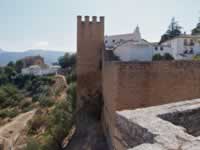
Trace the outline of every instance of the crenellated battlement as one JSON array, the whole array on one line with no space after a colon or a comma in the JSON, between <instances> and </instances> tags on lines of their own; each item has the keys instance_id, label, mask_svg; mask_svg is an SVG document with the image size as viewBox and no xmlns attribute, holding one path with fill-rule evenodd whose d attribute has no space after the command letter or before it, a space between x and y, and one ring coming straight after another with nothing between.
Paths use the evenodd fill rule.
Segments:
<instances>
[{"instance_id":1,"label":"crenellated battlement","mask_svg":"<svg viewBox=\"0 0 200 150\"><path fill-rule=\"evenodd\" d=\"M83 16L85 17L81 16L77 16L77 19L79 23L100 23L104 24L104 17L102 16L99 17L95 16L89 17L91 16Z\"/></svg>"}]
</instances>

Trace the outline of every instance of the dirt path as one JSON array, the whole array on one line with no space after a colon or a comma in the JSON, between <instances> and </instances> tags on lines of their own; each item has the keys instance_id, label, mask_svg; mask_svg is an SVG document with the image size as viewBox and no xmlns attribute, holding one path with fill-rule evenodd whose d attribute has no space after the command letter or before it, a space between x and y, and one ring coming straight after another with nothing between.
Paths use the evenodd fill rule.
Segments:
<instances>
[{"instance_id":1,"label":"dirt path","mask_svg":"<svg viewBox=\"0 0 200 150\"><path fill-rule=\"evenodd\" d=\"M19 115L12 120L12 121L1 127L0 128L0 139L4 141L6 148L3 149L7 149L14 150L13 146L19 137L22 132L26 127L28 122L34 115L36 111L37 110L34 110L27 112Z\"/></svg>"}]
</instances>

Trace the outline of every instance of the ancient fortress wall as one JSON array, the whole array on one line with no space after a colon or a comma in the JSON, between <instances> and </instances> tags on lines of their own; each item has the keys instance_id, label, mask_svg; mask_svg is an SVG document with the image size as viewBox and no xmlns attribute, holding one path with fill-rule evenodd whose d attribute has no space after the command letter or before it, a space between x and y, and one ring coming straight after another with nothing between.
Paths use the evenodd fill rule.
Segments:
<instances>
[{"instance_id":1,"label":"ancient fortress wall","mask_svg":"<svg viewBox=\"0 0 200 150\"><path fill-rule=\"evenodd\" d=\"M115 103L110 105L115 106L115 110L131 109L150 106L191 99L198 98L200 97L200 62L194 61L159 61L157 62L132 62L128 63L124 62L109 62L105 63L103 73L103 92L105 104L110 103ZM112 78L112 80L109 79Z\"/></svg>"},{"instance_id":2,"label":"ancient fortress wall","mask_svg":"<svg viewBox=\"0 0 200 150\"><path fill-rule=\"evenodd\" d=\"M132 109L151 106L180 101L193 99L200 97L200 62L192 61L169 61L147 62L128 62L108 61L104 63L103 76L103 87L104 109L103 121L104 129L106 132L108 140L115 149L120 150L126 149L121 140L121 135L116 124L116 119L115 112L119 110Z\"/></svg>"}]
</instances>

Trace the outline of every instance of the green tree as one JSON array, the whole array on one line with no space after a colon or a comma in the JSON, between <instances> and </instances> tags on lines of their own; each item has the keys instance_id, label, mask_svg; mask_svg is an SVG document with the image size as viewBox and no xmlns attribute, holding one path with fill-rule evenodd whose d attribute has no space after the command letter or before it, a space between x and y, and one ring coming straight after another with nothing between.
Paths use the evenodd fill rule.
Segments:
<instances>
[{"instance_id":1,"label":"green tree","mask_svg":"<svg viewBox=\"0 0 200 150\"><path fill-rule=\"evenodd\" d=\"M182 34L181 29L182 29L181 25L180 27L177 21L176 21L174 17L173 17L169 26L168 29L165 34L162 35L160 42L161 43L173 38L178 36Z\"/></svg>"},{"instance_id":2,"label":"green tree","mask_svg":"<svg viewBox=\"0 0 200 150\"><path fill-rule=\"evenodd\" d=\"M195 28L192 30L192 35L200 35L200 18L199 21Z\"/></svg>"},{"instance_id":3,"label":"green tree","mask_svg":"<svg viewBox=\"0 0 200 150\"><path fill-rule=\"evenodd\" d=\"M66 54L58 59L58 61L59 65L63 68L66 68L71 67L71 68L75 66L76 60L76 54L74 54L66 53Z\"/></svg>"},{"instance_id":4,"label":"green tree","mask_svg":"<svg viewBox=\"0 0 200 150\"><path fill-rule=\"evenodd\" d=\"M15 68L13 67L15 67L15 63L12 61L10 61L7 65L7 66Z\"/></svg>"},{"instance_id":5,"label":"green tree","mask_svg":"<svg viewBox=\"0 0 200 150\"><path fill-rule=\"evenodd\" d=\"M9 81L11 82L13 77L15 77L16 73L15 68L10 66L6 66L4 69L4 73L5 73Z\"/></svg>"},{"instance_id":6,"label":"green tree","mask_svg":"<svg viewBox=\"0 0 200 150\"><path fill-rule=\"evenodd\" d=\"M23 62L20 60L19 59L16 63L16 71L19 73L21 73L21 71L24 66Z\"/></svg>"}]
</instances>

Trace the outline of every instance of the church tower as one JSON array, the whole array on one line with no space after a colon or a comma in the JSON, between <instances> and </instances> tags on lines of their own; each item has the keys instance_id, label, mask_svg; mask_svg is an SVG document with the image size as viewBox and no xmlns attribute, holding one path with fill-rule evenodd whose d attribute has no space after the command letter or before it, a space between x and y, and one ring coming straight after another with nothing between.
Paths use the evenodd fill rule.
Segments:
<instances>
[{"instance_id":1,"label":"church tower","mask_svg":"<svg viewBox=\"0 0 200 150\"><path fill-rule=\"evenodd\" d=\"M141 39L141 35L139 26L137 24L137 27L135 29L134 34L133 32L134 40L140 41Z\"/></svg>"}]
</instances>

